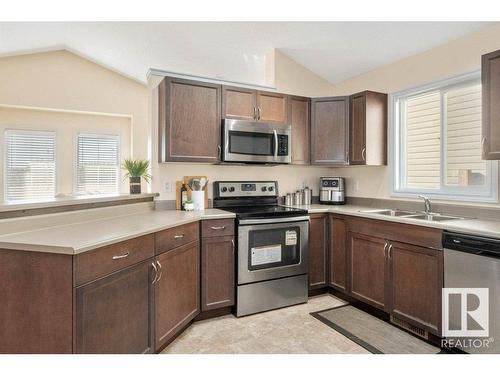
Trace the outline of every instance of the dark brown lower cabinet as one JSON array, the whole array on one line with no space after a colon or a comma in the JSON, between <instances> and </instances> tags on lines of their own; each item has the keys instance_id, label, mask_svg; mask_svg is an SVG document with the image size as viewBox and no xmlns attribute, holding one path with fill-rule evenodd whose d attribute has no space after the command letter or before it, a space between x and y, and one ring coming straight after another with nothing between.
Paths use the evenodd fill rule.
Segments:
<instances>
[{"instance_id":1,"label":"dark brown lower cabinet","mask_svg":"<svg viewBox=\"0 0 500 375\"><path fill-rule=\"evenodd\" d=\"M441 292L443 285L443 258L442 251L395 242L391 242L389 251L390 269L391 302L390 313L396 317L408 321L419 327L436 334L441 333Z\"/></svg>"},{"instance_id":2,"label":"dark brown lower cabinet","mask_svg":"<svg viewBox=\"0 0 500 375\"><path fill-rule=\"evenodd\" d=\"M310 214L310 221L309 246L309 255L308 259L309 263L308 271L309 283L309 290L321 288L327 286L327 279L328 275L327 264L328 234L328 214Z\"/></svg>"},{"instance_id":3,"label":"dark brown lower cabinet","mask_svg":"<svg viewBox=\"0 0 500 375\"><path fill-rule=\"evenodd\" d=\"M67 255L0 249L0 353L21 354L64 354L71 353L73 344L72 335L73 326L72 265L72 255Z\"/></svg>"},{"instance_id":4,"label":"dark brown lower cabinet","mask_svg":"<svg viewBox=\"0 0 500 375\"><path fill-rule=\"evenodd\" d=\"M155 347L157 351L166 344L190 322L200 311L200 256L199 241L195 241L188 244L169 250L155 258L161 269L159 278L155 283Z\"/></svg>"},{"instance_id":5,"label":"dark brown lower cabinet","mask_svg":"<svg viewBox=\"0 0 500 375\"><path fill-rule=\"evenodd\" d=\"M235 244L233 236L205 238L202 240L201 257L201 282L202 286L201 297L201 310L206 311L234 305L235 295Z\"/></svg>"},{"instance_id":6,"label":"dark brown lower cabinet","mask_svg":"<svg viewBox=\"0 0 500 375\"><path fill-rule=\"evenodd\" d=\"M389 279L388 264L386 256L386 250L388 246L386 240L373 236L369 236L357 233L349 232L349 249L350 271L350 291L352 296L375 307L387 311L388 301L386 293L387 289L386 286Z\"/></svg>"},{"instance_id":7,"label":"dark brown lower cabinet","mask_svg":"<svg viewBox=\"0 0 500 375\"><path fill-rule=\"evenodd\" d=\"M86 354L91 353L106 354L121 353L125 354L144 353L154 352L153 331L153 289L151 273L152 266L150 261L145 261L80 287L76 288L76 353Z\"/></svg>"},{"instance_id":8,"label":"dark brown lower cabinet","mask_svg":"<svg viewBox=\"0 0 500 375\"><path fill-rule=\"evenodd\" d=\"M330 217L330 237L329 241L330 247L329 265L330 267L329 278L330 286L336 289L344 292L347 291L347 249L346 244L347 228L345 220L332 215Z\"/></svg>"}]
</instances>

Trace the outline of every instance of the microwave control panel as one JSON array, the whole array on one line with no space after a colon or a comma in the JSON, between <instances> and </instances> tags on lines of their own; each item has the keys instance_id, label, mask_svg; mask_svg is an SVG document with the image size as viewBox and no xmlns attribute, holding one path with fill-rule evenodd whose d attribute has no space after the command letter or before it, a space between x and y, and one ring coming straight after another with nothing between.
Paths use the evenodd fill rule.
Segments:
<instances>
[{"instance_id":1,"label":"microwave control panel","mask_svg":"<svg viewBox=\"0 0 500 375\"><path fill-rule=\"evenodd\" d=\"M278 146L277 155L280 156L287 156L289 152L288 147L288 135L285 135L282 134L278 135Z\"/></svg>"}]
</instances>

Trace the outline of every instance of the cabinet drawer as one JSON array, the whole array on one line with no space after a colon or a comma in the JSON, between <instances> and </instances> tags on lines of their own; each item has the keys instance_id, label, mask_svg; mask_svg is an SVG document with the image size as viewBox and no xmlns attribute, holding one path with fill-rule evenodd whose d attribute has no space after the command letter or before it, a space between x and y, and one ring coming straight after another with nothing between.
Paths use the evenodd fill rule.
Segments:
<instances>
[{"instance_id":1,"label":"cabinet drawer","mask_svg":"<svg viewBox=\"0 0 500 375\"><path fill-rule=\"evenodd\" d=\"M167 251L188 243L199 239L199 226L198 222L195 222L183 225L182 225L164 230L155 234L155 246L156 254L160 254Z\"/></svg>"},{"instance_id":2,"label":"cabinet drawer","mask_svg":"<svg viewBox=\"0 0 500 375\"><path fill-rule=\"evenodd\" d=\"M154 235L150 234L104 247L77 255L74 258L75 285L78 286L97 279L134 264L154 256Z\"/></svg>"},{"instance_id":3,"label":"cabinet drawer","mask_svg":"<svg viewBox=\"0 0 500 375\"><path fill-rule=\"evenodd\" d=\"M206 220L202 221L202 237L206 238L207 237L232 236L234 235L234 219L214 219L212 220Z\"/></svg>"}]
</instances>

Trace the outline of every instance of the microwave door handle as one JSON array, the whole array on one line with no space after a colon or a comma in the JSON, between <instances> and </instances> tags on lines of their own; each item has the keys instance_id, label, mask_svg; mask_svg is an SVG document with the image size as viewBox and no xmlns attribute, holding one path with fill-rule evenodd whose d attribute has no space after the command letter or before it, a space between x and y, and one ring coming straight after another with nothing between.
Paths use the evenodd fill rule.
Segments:
<instances>
[{"instance_id":1,"label":"microwave door handle","mask_svg":"<svg viewBox=\"0 0 500 375\"><path fill-rule=\"evenodd\" d=\"M274 157L276 158L278 155L278 137L277 130L275 129L273 130L274 138Z\"/></svg>"}]
</instances>

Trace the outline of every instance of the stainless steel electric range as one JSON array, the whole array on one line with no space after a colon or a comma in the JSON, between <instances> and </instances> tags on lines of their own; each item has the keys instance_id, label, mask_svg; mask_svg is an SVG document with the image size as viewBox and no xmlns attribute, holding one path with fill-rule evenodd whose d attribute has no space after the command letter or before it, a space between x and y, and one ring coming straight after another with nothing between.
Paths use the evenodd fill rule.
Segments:
<instances>
[{"instance_id":1,"label":"stainless steel electric range","mask_svg":"<svg viewBox=\"0 0 500 375\"><path fill-rule=\"evenodd\" d=\"M236 315L241 316L306 302L308 298L308 283L307 279L308 263L309 217L307 211L278 205L278 185L276 181L214 181L214 207L236 213L237 262Z\"/></svg>"}]
</instances>

